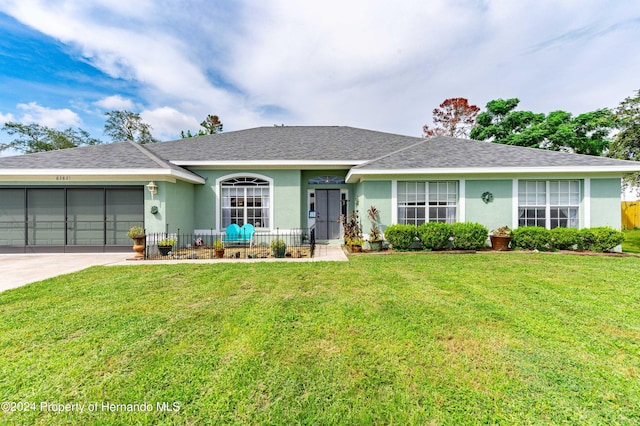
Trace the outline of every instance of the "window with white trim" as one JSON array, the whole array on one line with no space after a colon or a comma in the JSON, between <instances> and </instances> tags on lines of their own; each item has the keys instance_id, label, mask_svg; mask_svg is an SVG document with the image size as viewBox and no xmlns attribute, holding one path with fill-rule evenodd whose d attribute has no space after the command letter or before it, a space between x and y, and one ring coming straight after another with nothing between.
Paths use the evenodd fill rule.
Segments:
<instances>
[{"instance_id":1,"label":"window with white trim","mask_svg":"<svg viewBox=\"0 0 640 426\"><path fill-rule=\"evenodd\" d=\"M444 222L451 223L455 222L456 217L458 193L458 185L456 181L399 181L397 185L398 222L402 224L411 224L418 225L428 222Z\"/></svg>"},{"instance_id":2,"label":"window with white trim","mask_svg":"<svg viewBox=\"0 0 640 426\"><path fill-rule=\"evenodd\" d=\"M576 180L561 180L547 181L519 180L518 185L518 226L538 226L550 229L558 227L579 228L580 181Z\"/></svg>"},{"instance_id":3,"label":"window with white trim","mask_svg":"<svg viewBox=\"0 0 640 426\"><path fill-rule=\"evenodd\" d=\"M241 226L247 223L252 225L256 228L269 228L270 198L269 196L270 190L268 181L254 177L235 177L221 181L222 203L221 209L222 225L223 229L234 223Z\"/></svg>"}]
</instances>

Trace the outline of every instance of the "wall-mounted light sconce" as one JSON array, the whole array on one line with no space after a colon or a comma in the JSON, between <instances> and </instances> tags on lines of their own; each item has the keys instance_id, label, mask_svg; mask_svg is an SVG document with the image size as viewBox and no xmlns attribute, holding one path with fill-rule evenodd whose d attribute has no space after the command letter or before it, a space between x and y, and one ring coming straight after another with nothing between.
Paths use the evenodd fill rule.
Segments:
<instances>
[{"instance_id":1,"label":"wall-mounted light sconce","mask_svg":"<svg viewBox=\"0 0 640 426\"><path fill-rule=\"evenodd\" d=\"M152 181L148 183L147 188L151 195L153 200L153 196L157 194L158 190L158 186Z\"/></svg>"}]
</instances>

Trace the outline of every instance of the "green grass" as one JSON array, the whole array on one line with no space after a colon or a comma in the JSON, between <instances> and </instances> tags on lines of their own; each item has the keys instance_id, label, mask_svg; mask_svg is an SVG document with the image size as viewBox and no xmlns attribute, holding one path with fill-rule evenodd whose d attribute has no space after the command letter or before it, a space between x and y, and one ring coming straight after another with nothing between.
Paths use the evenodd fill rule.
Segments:
<instances>
[{"instance_id":1,"label":"green grass","mask_svg":"<svg viewBox=\"0 0 640 426\"><path fill-rule=\"evenodd\" d=\"M640 253L640 229L634 229L632 230L625 230L623 231L625 235L625 240L622 245L623 249L623 252L634 253Z\"/></svg>"},{"instance_id":2,"label":"green grass","mask_svg":"<svg viewBox=\"0 0 640 426\"><path fill-rule=\"evenodd\" d=\"M507 253L467 255L408 254L356 256L347 263L263 263L97 267L0 294L0 401L36 402L36 410L0 414L1 424L371 424L637 424L640 420L640 282L637 258L589 257L572 255ZM40 410L39 402L99 404L95 413L55 413ZM152 403L152 412L115 412L102 409L102 404ZM156 402L179 402L179 412L158 412Z\"/></svg>"}]
</instances>

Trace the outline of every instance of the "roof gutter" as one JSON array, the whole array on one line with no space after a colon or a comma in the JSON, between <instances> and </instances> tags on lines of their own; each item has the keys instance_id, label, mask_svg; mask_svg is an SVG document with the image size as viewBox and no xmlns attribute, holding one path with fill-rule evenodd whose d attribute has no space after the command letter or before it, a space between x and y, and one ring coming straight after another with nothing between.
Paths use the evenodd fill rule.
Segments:
<instances>
[{"instance_id":1,"label":"roof gutter","mask_svg":"<svg viewBox=\"0 0 640 426\"><path fill-rule=\"evenodd\" d=\"M345 179L347 183L356 183L362 178L367 176L410 175L476 175L489 174L493 175L534 174L566 174L571 173L594 174L622 174L636 172L640 172L640 161L638 165L618 166L578 166L560 167L556 166L538 167L507 167L503 168L489 167L467 168L434 168L412 169L354 169L350 170Z\"/></svg>"},{"instance_id":2,"label":"roof gutter","mask_svg":"<svg viewBox=\"0 0 640 426\"><path fill-rule=\"evenodd\" d=\"M191 183L200 184L205 184L205 179L190 172L171 169L150 169L143 168L139 169L0 169L0 179L5 176L44 177L51 177L57 180L69 180L64 177L77 176L86 177L90 176L95 177L99 177L108 180L114 177L120 177L145 178L152 177L154 178L177 179Z\"/></svg>"}]
</instances>

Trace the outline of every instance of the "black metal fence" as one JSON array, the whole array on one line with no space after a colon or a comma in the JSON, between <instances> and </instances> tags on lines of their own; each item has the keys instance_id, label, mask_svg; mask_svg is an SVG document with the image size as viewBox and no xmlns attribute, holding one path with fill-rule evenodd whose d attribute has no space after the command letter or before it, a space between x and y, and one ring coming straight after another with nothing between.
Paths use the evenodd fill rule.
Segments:
<instances>
[{"instance_id":1,"label":"black metal fence","mask_svg":"<svg viewBox=\"0 0 640 426\"><path fill-rule=\"evenodd\" d=\"M176 232L152 233L146 233L145 259L155 260L166 259L182 260L187 259L261 259L282 257L287 258L313 258L316 244L314 228L306 229L276 230L267 232L255 231L252 237L246 241L236 240L229 238L223 233L217 233L211 230L205 234L182 233L179 228Z\"/></svg>"}]
</instances>

